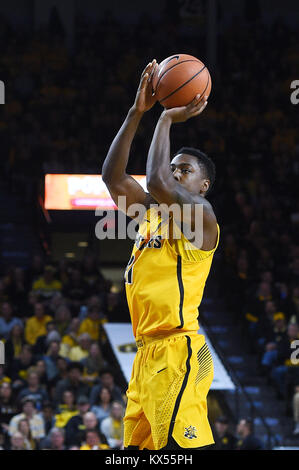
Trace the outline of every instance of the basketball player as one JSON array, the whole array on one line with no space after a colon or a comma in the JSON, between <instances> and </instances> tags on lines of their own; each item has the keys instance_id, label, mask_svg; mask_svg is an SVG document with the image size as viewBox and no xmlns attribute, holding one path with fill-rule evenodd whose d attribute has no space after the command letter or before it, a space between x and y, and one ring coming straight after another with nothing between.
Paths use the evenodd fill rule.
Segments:
<instances>
[{"instance_id":1,"label":"basketball player","mask_svg":"<svg viewBox=\"0 0 299 470\"><path fill-rule=\"evenodd\" d=\"M173 123L182 122L200 114L207 105L206 99L198 96L188 106L164 110L157 124L149 151L146 172L148 193L126 172L126 168L132 142L143 114L153 106L156 100L152 95L151 78L157 66L155 59L143 70L135 101L118 133L112 143L103 165L102 176L116 205L119 196L126 196L126 206L124 210L129 214L130 205L136 203L143 204L145 208L131 256L125 275L127 299L138 350L134 362L132 374L127 393L128 402L124 419L124 449L163 449L200 448L214 443L213 437L207 417L207 396L213 377L213 362L203 335L198 334L198 307L201 301L206 280L219 239L219 229L213 209L205 197L215 178L215 168L213 163L204 153L192 148L183 148L170 160L170 128ZM202 241L198 246L183 235L196 227L196 206L202 207ZM162 203L168 207L175 203L180 209L180 218L177 212L166 220L156 207ZM185 214L182 205L188 205L191 209ZM149 230L149 223L157 229ZM181 237L177 237L178 230Z\"/></svg>"}]
</instances>

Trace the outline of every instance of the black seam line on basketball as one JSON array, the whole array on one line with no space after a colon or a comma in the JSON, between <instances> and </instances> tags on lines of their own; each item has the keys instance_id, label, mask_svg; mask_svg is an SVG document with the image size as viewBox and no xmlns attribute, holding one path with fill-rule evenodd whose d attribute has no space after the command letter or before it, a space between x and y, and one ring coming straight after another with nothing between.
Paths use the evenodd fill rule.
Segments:
<instances>
[{"instance_id":1,"label":"black seam line on basketball","mask_svg":"<svg viewBox=\"0 0 299 470\"><path fill-rule=\"evenodd\" d=\"M155 91L156 93L160 82L162 78L163 77L164 77L166 73L178 65L183 63L190 62L200 62L197 60L191 59L187 59L180 62L177 62L162 73L158 80L156 86ZM174 56L173 58L177 57L178 56ZM171 58L170 60L172 60Z\"/></svg>"},{"instance_id":2,"label":"black seam line on basketball","mask_svg":"<svg viewBox=\"0 0 299 470\"><path fill-rule=\"evenodd\" d=\"M205 65L200 71L195 74L188 80L172 92L168 95L162 99L158 101L161 103L170 97L186 85L191 81L198 75L207 67ZM204 92L206 90L205 88ZM208 80L209 82L209 77Z\"/></svg>"},{"instance_id":3,"label":"black seam line on basketball","mask_svg":"<svg viewBox=\"0 0 299 470\"><path fill-rule=\"evenodd\" d=\"M208 74L208 79L207 84L203 92L202 91L202 96L204 96L204 92L205 93L207 88L209 84L210 78L210 74Z\"/></svg>"},{"instance_id":4,"label":"black seam line on basketball","mask_svg":"<svg viewBox=\"0 0 299 470\"><path fill-rule=\"evenodd\" d=\"M179 329L184 326L183 311L184 292L184 288L182 278L182 264L181 257L179 254L177 257L177 277L179 288L180 294L179 313L180 320L181 324L175 328Z\"/></svg>"},{"instance_id":5,"label":"black seam line on basketball","mask_svg":"<svg viewBox=\"0 0 299 470\"><path fill-rule=\"evenodd\" d=\"M186 335L187 343L188 356L186 362L186 371L182 385L179 393L176 400L171 420L168 435L168 441L172 435L175 422L176 418L179 408L183 393L187 385L188 380L191 368L190 364L190 360L192 355L191 341L190 337Z\"/></svg>"}]
</instances>

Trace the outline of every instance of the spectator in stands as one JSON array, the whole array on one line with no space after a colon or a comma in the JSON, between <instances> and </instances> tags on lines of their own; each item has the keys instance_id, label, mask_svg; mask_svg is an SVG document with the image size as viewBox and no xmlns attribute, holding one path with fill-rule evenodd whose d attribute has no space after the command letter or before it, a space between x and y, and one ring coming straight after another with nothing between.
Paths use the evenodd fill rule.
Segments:
<instances>
[{"instance_id":1,"label":"spectator in stands","mask_svg":"<svg viewBox=\"0 0 299 470\"><path fill-rule=\"evenodd\" d=\"M251 339L255 342L256 335L258 328L258 323L264 315L265 303L268 300L272 300L273 296L272 297L272 292L271 283L263 281L259 284L254 300L249 304L245 315L247 322L248 331Z\"/></svg>"},{"instance_id":2,"label":"spectator in stands","mask_svg":"<svg viewBox=\"0 0 299 470\"><path fill-rule=\"evenodd\" d=\"M237 439L229 430L229 419L225 416L220 416L215 420L214 429L214 433L215 447L211 450L235 450L236 446Z\"/></svg>"},{"instance_id":3,"label":"spectator in stands","mask_svg":"<svg viewBox=\"0 0 299 470\"><path fill-rule=\"evenodd\" d=\"M82 426L84 426L83 419L84 415L89 411L90 407L89 401L87 396L83 395L79 396L76 404L78 409L79 413L71 418L68 422L66 426L66 442L68 446L75 445L80 447L82 436Z\"/></svg>"},{"instance_id":4,"label":"spectator in stands","mask_svg":"<svg viewBox=\"0 0 299 470\"><path fill-rule=\"evenodd\" d=\"M54 273L55 275L56 270L53 266L47 265L44 270L43 274L40 278L33 282L32 289L37 292L40 297L45 300L49 299L56 293L61 291L62 287L62 283L58 280L54 278Z\"/></svg>"},{"instance_id":5,"label":"spectator in stands","mask_svg":"<svg viewBox=\"0 0 299 470\"><path fill-rule=\"evenodd\" d=\"M72 361L81 361L89 356L91 344L92 342L91 336L87 333L81 333L78 338L78 345L72 347L69 352L68 354L68 358Z\"/></svg>"},{"instance_id":6,"label":"spectator in stands","mask_svg":"<svg viewBox=\"0 0 299 470\"><path fill-rule=\"evenodd\" d=\"M54 318L56 328L62 338L65 334L71 319L71 313L69 309L66 305L61 305L56 311Z\"/></svg>"},{"instance_id":7,"label":"spectator in stands","mask_svg":"<svg viewBox=\"0 0 299 470\"><path fill-rule=\"evenodd\" d=\"M66 390L71 390L75 394L76 401L80 395L84 395L89 396L89 387L82 380L83 365L78 362L71 362L68 367L68 374L67 378L59 381L56 386L54 398L55 402L58 404L62 402L63 392Z\"/></svg>"},{"instance_id":8,"label":"spectator in stands","mask_svg":"<svg viewBox=\"0 0 299 470\"><path fill-rule=\"evenodd\" d=\"M262 442L254 435L253 428L253 421L249 418L241 418L237 426L237 434L239 439L236 445L236 450L263 450L264 447Z\"/></svg>"},{"instance_id":9,"label":"spectator in stands","mask_svg":"<svg viewBox=\"0 0 299 470\"><path fill-rule=\"evenodd\" d=\"M0 364L0 386L3 383L11 383L11 379L8 374L9 371L8 370L6 365L2 364Z\"/></svg>"},{"instance_id":10,"label":"spectator in stands","mask_svg":"<svg viewBox=\"0 0 299 470\"><path fill-rule=\"evenodd\" d=\"M107 364L103 357L99 344L97 342L93 342L90 346L89 351L89 355L85 358L81 360L84 367L83 376L83 380L88 384L92 386L94 383L99 381L99 373Z\"/></svg>"},{"instance_id":11,"label":"spectator in stands","mask_svg":"<svg viewBox=\"0 0 299 470\"><path fill-rule=\"evenodd\" d=\"M22 404L22 412L14 416L11 420L9 424L9 428L8 432L11 437L17 430L19 422L23 419L28 419L30 426L31 434L37 446L41 438L45 437L45 433L44 422L41 416L37 412L35 405L34 399L28 396L23 399Z\"/></svg>"},{"instance_id":12,"label":"spectator in stands","mask_svg":"<svg viewBox=\"0 0 299 470\"><path fill-rule=\"evenodd\" d=\"M114 401L118 401L124 404L124 402L121 390L115 383L114 375L110 369L102 369L100 373L100 383L92 387L90 395L90 400L91 406L95 405L97 401L102 387L108 388L111 394Z\"/></svg>"},{"instance_id":13,"label":"spectator in stands","mask_svg":"<svg viewBox=\"0 0 299 470\"><path fill-rule=\"evenodd\" d=\"M4 302L1 307L0 322L0 339L5 340L7 340L10 336L11 331L14 326L17 325L21 328L23 328L23 326L22 322L19 318L15 317L13 317L13 309L11 303L7 302Z\"/></svg>"},{"instance_id":14,"label":"spectator in stands","mask_svg":"<svg viewBox=\"0 0 299 470\"><path fill-rule=\"evenodd\" d=\"M111 406L110 416L102 420L100 427L100 429L104 436L105 436L110 447L114 449L121 449L123 445L123 421L124 409L121 403L114 401Z\"/></svg>"},{"instance_id":15,"label":"spectator in stands","mask_svg":"<svg viewBox=\"0 0 299 470\"><path fill-rule=\"evenodd\" d=\"M87 316L82 322L80 325L79 332L79 336L83 333L88 333L93 341L97 341L100 339L101 329L102 325L106 320L99 310L96 306L92 306L94 307L89 307L87 312Z\"/></svg>"},{"instance_id":16,"label":"spectator in stands","mask_svg":"<svg viewBox=\"0 0 299 470\"><path fill-rule=\"evenodd\" d=\"M34 346L33 347L33 351L35 355L43 356L47 351L47 349L49 345L49 339L48 335L53 331L55 331L59 334L57 330L55 322L51 320L46 325L46 334L39 336L35 342Z\"/></svg>"},{"instance_id":17,"label":"spectator in stands","mask_svg":"<svg viewBox=\"0 0 299 470\"><path fill-rule=\"evenodd\" d=\"M39 359L36 361L35 368L35 369L39 377L39 381L42 386L44 386L45 389L48 390L48 385L49 385L48 381L46 365L45 361L43 359Z\"/></svg>"},{"instance_id":18,"label":"spectator in stands","mask_svg":"<svg viewBox=\"0 0 299 470\"><path fill-rule=\"evenodd\" d=\"M106 450L110 449L110 447L102 442L99 430L95 429L87 431L86 430L85 441L82 445L81 444L80 450Z\"/></svg>"},{"instance_id":19,"label":"spectator in stands","mask_svg":"<svg viewBox=\"0 0 299 470\"><path fill-rule=\"evenodd\" d=\"M26 450L25 445L25 439L22 433L18 431L14 432L10 439L10 446L9 450L13 451L16 450Z\"/></svg>"},{"instance_id":20,"label":"spectator in stands","mask_svg":"<svg viewBox=\"0 0 299 470\"><path fill-rule=\"evenodd\" d=\"M59 373L57 365L58 361L60 358L60 334L55 331L51 331L47 336L46 342L48 346L46 354L41 357L45 361L46 367L47 379L49 383L53 382Z\"/></svg>"},{"instance_id":21,"label":"spectator in stands","mask_svg":"<svg viewBox=\"0 0 299 470\"><path fill-rule=\"evenodd\" d=\"M33 355L31 346L27 344L24 344L19 358L13 360L12 365L11 363L10 371L13 387L16 390L26 385L26 382L28 370L31 366L34 366L35 359Z\"/></svg>"},{"instance_id":22,"label":"spectator in stands","mask_svg":"<svg viewBox=\"0 0 299 470\"><path fill-rule=\"evenodd\" d=\"M69 328L67 332L62 338L60 354L64 357L68 357L71 348L77 346L78 344L78 339L79 333L78 335L80 324L80 320L78 317L74 317L76 318L73 318L70 324Z\"/></svg>"},{"instance_id":23,"label":"spectator in stands","mask_svg":"<svg viewBox=\"0 0 299 470\"><path fill-rule=\"evenodd\" d=\"M113 401L113 400L110 389L108 388L103 386L100 390L98 399L92 407L91 410L96 416L100 424L104 418L105 418L109 416L111 411L111 405Z\"/></svg>"},{"instance_id":24,"label":"spectator in stands","mask_svg":"<svg viewBox=\"0 0 299 470\"><path fill-rule=\"evenodd\" d=\"M56 427L63 428L67 425L68 421L74 416L78 415L79 411L76 405L74 393L70 390L66 390L63 392L63 396L62 403L59 404L57 408L57 414L55 415L56 423Z\"/></svg>"},{"instance_id":25,"label":"spectator in stands","mask_svg":"<svg viewBox=\"0 0 299 470\"><path fill-rule=\"evenodd\" d=\"M293 433L296 437L297 436L299 435L299 381L298 383L294 388L294 393L292 401L293 409L293 414L294 424L295 424Z\"/></svg>"},{"instance_id":26,"label":"spectator in stands","mask_svg":"<svg viewBox=\"0 0 299 470\"><path fill-rule=\"evenodd\" d=\"M17 324L12 327L9 336L6 342L5 343L5 355L7 363L7 364L11 364L13 360L14 359L18 359L20 356L23 347L25 343L24 334L24 328L23 324L19 325L20 324Z\"/></svg>"},{"instance_id":27,"label":"spectator in stands","mask_svg":"<svg viewBox=\"0 0 299 470\"><path fill-rule=\"evenodd\" d=\"M10 299L12 299L19 316L23 312L26 305L27 298L27 294L29 286L27 278L25 275L25 270L20 267L15 267L12 276L11 283L7 291Z\"/></svg>"},{"instance_id":28,"label":"spectator in stands","mask_svg":"<svg viewBox=\"0 0 299 470\"><path fill-rule=\"evenodd\" d=\"M87 282L83 278L81 273L79 269L72 269L69 281L65 284L63 289L63 293L65 297L73 308L77 311L88 295L89 290L89 286Z\"/></svg>"},{"instance_id":29,"label":"spectator in stands","mask_svg":"<svg viewBox=\"0 0 299 470\"><path fill-rule=\"evenodd\" d=\"M99 263L94 254L90 253L85 255L82 261L81 271L83 275L84 280L88 283L88 285L92 287L97 280L100 279L104 280L103 276L100 271L98 267Z\"/></svg>"},{"instance_id":30,"label":"spectator in stands","mask_svg":"<svg viewBox=\"0 0 299 470\"><path fill-rule=\"evenodd\" d=\"M283 312L278 312L273 315L273 322L272 331L264 331L265 337L264 335L265 344L261 362L263 368L263 372L268 375L270 372L274 363L276 362L278 353L278 347L281 341L285 340L287 336L287 328L285 316Z\"/></svg>"},{"instance_id":31,"label":"spectator in stands","mask_svg":"<svg viewBox=\"0 0 299 470\"><path fill-rule=\"evenodd\" d=\"M46 449L58 451L61 450L66 450L65 443L64 444L65 438L65 434L64 429L55 427L54 429L53 427L49 434L50 440L50 446Z\"/></svg>"},{"instance_id":32,"label":"spectator in stands","mask_svg":"<svg viewBox=\"0 0 299 470\"><path fill-rule=\"evenodd\" d=\"M23 419L19 421L18 426L18 430L24 437L24 446L26 450L33 450L36 448L36 444L31 434L30 425L28 419Z\"/></svg>"},{"instance_id":33,"label":"spectator in stands","mask_svg":"<svg viewBox=\"0 0 299 470\"><path fill-rule=\"evenodd\" d=\"M27 271L27 276L29 284L32 285L34 281L35 281L40 278L40 277L44 271L44 262L42 256L38 254L34 254L32 258L31 265Z\"/></svg>"},{"instance_id":34,"label":"spectator in stands","mask_svg":"<svg viewBox=\"0 0 299 470\"><path fill-rule=\"evenodd\" d=\"M55 408L52 402L50 401L45 401L43 404L41 415L43 419L45 428L45 434L48 435L50 431L55 425L56 420L54 414Z\"/></svg>"},{"instance_id":35,"label":"spectator in stands","mask_svg":"<svg viewBox=\"0 0 299 470\"><path fill-rule=\"evenodd\" d=\"M45 313L45 309L44 305L40 302L39 302L34 305L34 316L27 319L25 329L25 336L26 342L30 344L30 345L34 345L39 337L47 334L46 325L48 322L52 321L52 317L46 314Z\"/></svg>"},{"instance_id":36,"label":"spectator in stands","mask_svg":"<svg viewBox=\"0 0 299 470\"><path fill-rule=\"evenodd\" d=\"M34 400L36 408L39 412L42 408L42 402L48 400L48 395L45 389L40 385L39 376L35 368L33 369L28 370L27 379L27 386L20 391L18 395L18 401L22 401L26 397L30 395Z\"/></svg>"},{"instance_id":37,"label":"spectator in stands","mask_svg":"<svg viewBox=\"0 0 299 470\"><path fill-rule=\"evenodd\" d=\"M3 443L6 447L8 444L8 435L9 423L13 417L17 414L18 410L16 404L16 402L14 398L11 384L7 382L3 382L0 386L0 432L3 437Z\"/></svg>"},{"instance_id":38,"label":"spectator in stands","mask_svg":"<svg viewBox=\"0 0 299 470\"><path fill-rule=\"evenodd\" d=\"M69 361L65 358L59 355L55 363L55 367L57 372L56 374L51 380L49 384L50 389L54 389L54 388L58 382L62 379L66 379L68 375L68 367Z\"/></svg>"}]
</instances>

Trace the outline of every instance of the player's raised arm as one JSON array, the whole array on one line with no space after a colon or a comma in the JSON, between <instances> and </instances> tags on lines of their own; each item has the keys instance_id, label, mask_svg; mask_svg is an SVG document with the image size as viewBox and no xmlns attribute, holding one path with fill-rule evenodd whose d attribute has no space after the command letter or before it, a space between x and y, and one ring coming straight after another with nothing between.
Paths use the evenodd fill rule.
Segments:
<instances>
[{"instance_id":1,"label":"player's raised arm","mask_svg":"<svg viewBox=\"0 0 299 470\"><path fill-rule=\"evenodd\" d=\"M165 109L162 113L156 127L149 151L146 172L148 189L152 197L160 204L164 203L169 206L175 203L179 205L183 210L183 204L189 204L191 210L186 212L182 210L180 214L181 218L180 221L188 225L193 231L195 227L195 204L203 204L203 230L206 250L213 249L217 238L217 221L211 205L204 197L209 188L210 182L208 178L196 161L196 158L191 159L184 155L179 158L174 158L170 163L170 138L169 136L171 125L178 122L183 122L192 117L199 115L205 108L207 104L206 97L203 101L198 94L189 105L177 108Z\"/></svg>"},{"instance_id":2,"label":"player's raised arm","mask_svg":"<svg viewBox=\"0 0 299 470\"><path fill-rule=\"evenodd\" d=\"M154 104L156 100L152 93L151 79L156 66L156 60L152 60L146 67L142 73L134 104L130 109L124 122L113 141L110 147L102 168L102 177L110 193L113 200L117 205L119 196L126 196L126 213L129 206L136 203L142 204L146 206L151 200L150 195L144 191L142 187L136 180L126 173L126 169L129 157L132 142L135 135L144 112L148 111Z\"/></svg>"}]
</instances>

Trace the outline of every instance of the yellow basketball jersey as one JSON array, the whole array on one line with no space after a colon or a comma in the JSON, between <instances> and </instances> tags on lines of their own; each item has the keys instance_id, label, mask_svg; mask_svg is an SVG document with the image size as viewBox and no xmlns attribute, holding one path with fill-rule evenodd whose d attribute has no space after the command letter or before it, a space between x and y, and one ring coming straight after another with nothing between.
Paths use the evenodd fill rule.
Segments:
<instances>
[{"instance_id":1,"label":"yellow basketball jersey","mask_svg":"<svg viewBox=\"0 0 299 470\"><path fill-rule=\"evenodd\" d=\"M152 207L146 211L140 224L130 259L125 272L125 282L127 299L135 338L145 335L153 336L160 334L182 331L198 331L198 307L201 303L205 283L209 273L214 253L218 245L220 231L217 223L218 235L215 248L209 251L197 249L180 232L181 238L168 238L169 223L161 220L161 217L156 208Z\"/></svg>"}]
</instances>

